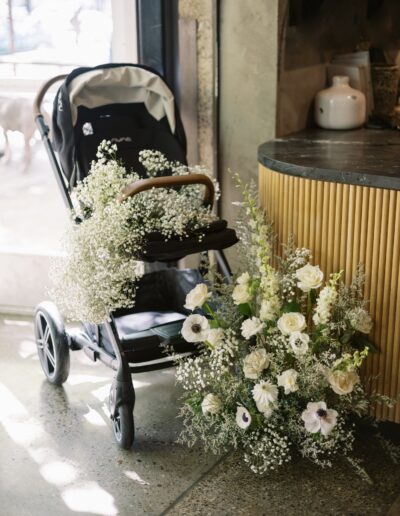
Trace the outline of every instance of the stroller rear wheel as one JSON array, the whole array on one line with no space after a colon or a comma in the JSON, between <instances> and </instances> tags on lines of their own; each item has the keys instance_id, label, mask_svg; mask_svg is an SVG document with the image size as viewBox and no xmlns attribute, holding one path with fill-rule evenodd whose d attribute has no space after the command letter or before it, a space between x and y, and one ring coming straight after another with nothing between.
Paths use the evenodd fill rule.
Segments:
<instances>
[{"instance_id":1,"label":"stroller rear wheel","mask_svg":"<svg viewBox=\"0 0 400 516\"><path fill-rule=\"evenodd\" d=\"M62 317L54 303L44 302L37 307L35 317L35 335L39 358L43 370L48 381L53 384L60 385L66 381L68 377L70 368L70 361L68 341Z\"/></svg>"},{"instance_id":2,"label":"stroller rear wheel","mask_svg":"<svg viewBox=\"0 0 400 516\"><path fill-rule=\"evenodd\" d=\"M131 449L134 439L134 421L132 407L126 404L123 404L116 408L114 418L113 416L112 422L114 434L117 443L121 448L126 449Z\"/></svg>"}]
</instances>

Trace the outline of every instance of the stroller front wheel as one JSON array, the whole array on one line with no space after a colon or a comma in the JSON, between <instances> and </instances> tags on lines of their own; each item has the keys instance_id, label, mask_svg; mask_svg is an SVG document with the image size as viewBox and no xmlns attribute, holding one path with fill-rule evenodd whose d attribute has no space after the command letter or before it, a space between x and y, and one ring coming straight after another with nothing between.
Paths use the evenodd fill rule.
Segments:
<instances>
[{"instance_id":1,"label":"stroller front wheel","mask_svg":"<svg viewBox=\"0 0 400 516\"><path fill-rule=\"evenodd\" d=\"M134 439L134 423L132 407L126 404L123 404L116 408L112 423L115 439L117 443L121 448L126 449L131 449Z\"/></svg>"},{"instance_id":2,"label":"stroller front wheel","mask_svg":"<svg viewBox=\"0 0 400 516\"><path fill-rule=\"evenodd\" d=\"M62 317L54 303L44 302L37 307L35 317L35 335L39 358L44 373L49 382L56 385L60 385L66 381L68 377L70 368L70 358L69 353L68 340Z\"/></svg>"}]
</instances>

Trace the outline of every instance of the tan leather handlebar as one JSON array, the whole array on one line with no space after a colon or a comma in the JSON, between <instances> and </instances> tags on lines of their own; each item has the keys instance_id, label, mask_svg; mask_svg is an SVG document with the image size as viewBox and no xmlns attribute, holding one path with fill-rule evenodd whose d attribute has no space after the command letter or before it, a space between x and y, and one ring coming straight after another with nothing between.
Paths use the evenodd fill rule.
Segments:
<instances>
[{"instance_id":1,"label":"tan leather handlebar","mask_svg":"<svg viewBox=\"0 0 400 516\"><path fill-rule=\"evenodd\" d=\"M48 80L43 84L35 97L33 104L33 113L35 120L38 116L42 115L41 110L41 105L44 97L47 92L52 85L57 82L62 81L68 76L66 74L62 74L54 77Z\"/></svg>"},{"instance_id":2,"label":"tan leather handlebar","mask_svg":"<svg viewBox=\"0 0 400 516\"><path fill-rule=\"evenodd\" d=\"M210 178L202 174L187 174L189 175L177 176L169 176L144 179L139 180L128 185L122 190L122 194L119 198L120 203L124 200L141 192L154 188L159 188L197 184L202 184L206 186L204 198L204 204L212 206L214 201L214 186Z\"/></svg>"}]
</instances>

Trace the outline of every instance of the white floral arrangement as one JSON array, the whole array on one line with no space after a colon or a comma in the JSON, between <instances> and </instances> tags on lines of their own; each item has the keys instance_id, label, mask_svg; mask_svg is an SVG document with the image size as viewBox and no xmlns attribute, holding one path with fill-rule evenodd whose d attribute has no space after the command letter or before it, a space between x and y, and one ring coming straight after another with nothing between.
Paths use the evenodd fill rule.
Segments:
<instances>
[{"instance_id":1,"label":"white floral arrangement","mask_svg":"<svg viewBox=\"0 0 400 516\"><path fill-rule=\"evenodd\" d=\"M290 461L295 452L323 467L331 466L336 456L343 456L366 477L365 473L352 453L355 436L354 419L367 415L372 402L378 400L389 404L391 400L378 395L367 395L359 373L363 361L371 350L376 351L367 337L372 327L371 318L365 307L362 272L359 268L351 286L340 283L340 272L325 279L318 265L312 265L310 250L287 245L277 265L273 266L272 250L274 242L272 231L253 191L245 187L242 206L242 217L238 229L240 239L241 273L232 285L213 279L198 285L188 294L185 307L195 312L188 316L183 325L182 334L187 341L199 343L199 355L178 360L176 377L183 390L182 416L184 424L180 440L192 446L199 439L206 448L217 454L232 448L242 448L245 460L253 472L261 474L275 469Z\"/></svg>"},{"instance_id":2,"label":"white floral arrangement","mask_svg":"<svg viewBox=\"0 0 400 516\"><path fill-rule=\"evenodd\" d=\"M194 235L201 239L203 229L216 219L209 206L203 205L204 191L203 185L190 185L178 188L154 188L118 202L122 189L129 184L142 178L136 173L127 171L117 158L117 146L109 141L102 141L97 152L98 160L93 162L89 174L76 188L73 193L75 208L72 213L72 219L80 222L71 226L64 238L64 257L53 262L51 270L53 285L51 296L66 316L72 319L100 324L114 309L134 307L137 280L144 274L144 264L138 258L143 250L144 241L148 233L159 232L166 240ZM139 159L149 177L164 175L185 175L193 173L209 175L207 170L199 166L189 167L176 162L171 162L159 151L144 150L139 153ZM213 180L218 199L218 184Z\"/></svg>"}]
</instances>

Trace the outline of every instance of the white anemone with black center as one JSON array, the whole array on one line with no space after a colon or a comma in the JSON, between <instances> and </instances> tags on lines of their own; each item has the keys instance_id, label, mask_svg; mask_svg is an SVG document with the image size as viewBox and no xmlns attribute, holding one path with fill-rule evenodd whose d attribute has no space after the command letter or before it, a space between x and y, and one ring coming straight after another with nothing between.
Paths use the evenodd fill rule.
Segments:
<instances>
[{"instance_id":1,"label":"white anemone with black center","mask_svg":"<svg viewBox=\"0 0 400 516\"><path fill-rule=\"evenodd\" d=\"M338 414L336 410L328 409L326 403L322 401L318 402L309 402L307 405L307 409L303 411L301 417L305 424L306 430L311 433L316 433L320 431L322 435L327 436L332 431L336 424Z\"/></svg>"},{"instance_id":2,"label":"white anemone with black center","mask_svg":"<svg viewBox=\"0 0 400 516\"><path fill-rule=\"evenodd\" d=\"M183 324L181 332L184 339L188 342L203 342L207 340L208 333L210 328L207 318L201 315L197 314L189 315Z\"/></svg>"}]
</instances>

